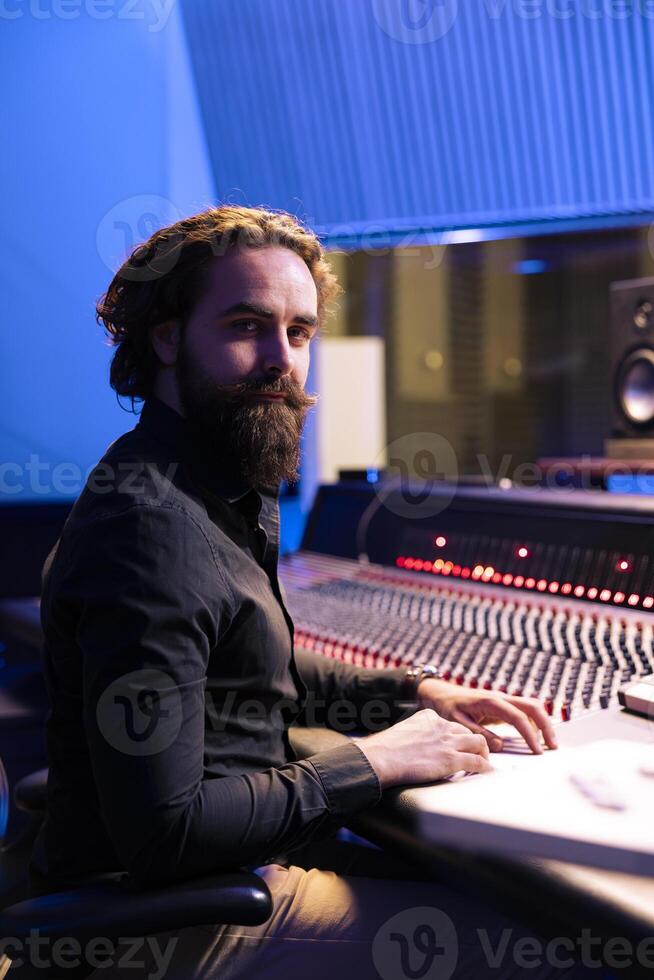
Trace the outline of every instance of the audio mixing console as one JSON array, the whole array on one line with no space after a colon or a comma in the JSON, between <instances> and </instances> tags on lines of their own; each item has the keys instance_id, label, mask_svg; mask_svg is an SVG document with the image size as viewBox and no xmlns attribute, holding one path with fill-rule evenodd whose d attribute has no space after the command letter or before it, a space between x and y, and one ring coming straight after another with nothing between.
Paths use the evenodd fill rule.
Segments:
<instances>
[{"instance_id":1,"label":"audio mixing console","mask_svg":"<svg viewBox=\"0 0 654 980\"><path fill-rule=\"evenodd\" d=\"M342 484L320 488L300 551L281 560L280 572L295 625L295 644L327 657L370 667L435 664L445 678L473 687L540 698L556 722L616 706L618 689L627 682L654 673L654 557L653 553L654 511L648 500L612 497L603 493L457 490L434 516L407 516L407 510L365 484ZM362 524L367 522L366 561L357 560L356 550Z\"/></svg>"}]
</instances>

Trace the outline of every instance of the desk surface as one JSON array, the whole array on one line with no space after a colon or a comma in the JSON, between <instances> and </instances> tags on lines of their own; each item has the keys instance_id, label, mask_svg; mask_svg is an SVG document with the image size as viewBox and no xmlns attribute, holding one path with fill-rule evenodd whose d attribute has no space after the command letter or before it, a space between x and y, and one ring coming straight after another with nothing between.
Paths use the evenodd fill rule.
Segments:
<instances>
[{"instance_id":1,"label":"desk surface","mask_svg":"<svg viewBox=\"0 0 654 980\"><path fill-rule=\"evenodd\" d=\"M434 843L480 849L490 853L558 859L620 872L654 875L654 750L654 723L627 713L616 707L580 717L576 722L556 725L560 748L534 757L519 738L513 740L514 750L490 757L497 769L491 774L458 777L443 783L404 791L415 813L417 832ZM610 792L610 802L621 809L599 805L581 791L573 780L580 778Z\"/></svg>"}]
</instances>

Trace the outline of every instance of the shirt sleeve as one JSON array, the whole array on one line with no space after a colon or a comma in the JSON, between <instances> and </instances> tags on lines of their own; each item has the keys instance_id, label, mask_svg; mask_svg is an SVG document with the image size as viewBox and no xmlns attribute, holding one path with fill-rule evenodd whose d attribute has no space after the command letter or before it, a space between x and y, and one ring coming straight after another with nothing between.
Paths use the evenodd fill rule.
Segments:
<instances>
[{"instance_id":1,"label":"shirt sleeve","mask_svg":"<svg viewBox=\"0 0 654 980\"><path fill-rule=\"evenodd\" d=\"M372 731L386 727L417 708L417 682L407 676L407 668L366 668L329 659L302 648L296 648L294 652L296 663L309 694L301 722L305 724L326 724L330 727L343 731L352 730L352 726Z\"/></svg>"},{"instance_id":2,"label":"shirt sleeve","mask_svg":"<svg viewBox=\"0 0 654 980\"><path fill-rule=\"evenodd\" d=\"M119 859L137 884L161 883L264 862L269 856L333 831L346 816L377 803L381 795L379 780L363 752L354 743L323 752L305 760L255 773L206 779L203 774L205 715L204 692L209 656L233 615L230 589L213 548L199 524L172 505L130 504L122 512L98 519L83 529L70 556L69 595L83 596L75 633L81 658L84 727L99 809Z\"/></svg>"}]
</instances>

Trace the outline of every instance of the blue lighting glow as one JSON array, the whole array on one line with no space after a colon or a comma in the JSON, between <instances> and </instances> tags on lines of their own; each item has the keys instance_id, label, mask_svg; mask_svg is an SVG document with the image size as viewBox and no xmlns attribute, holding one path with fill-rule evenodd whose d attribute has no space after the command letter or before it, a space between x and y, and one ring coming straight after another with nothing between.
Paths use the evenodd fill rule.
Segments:
<instances>
[{"instance_id":1,"label":"blue lighting glow","mask_svg":"<svg viewBox=\"0 0 654 980\"><path fill-rule=\"evenodd\" d=\"M607 488L611 493L650 495L654 494L654 474L613 474L607 477Z\"/></svg>"},{"instance_id":2,"label":"blue lighting glow","mask_svg":"<svg viewBox=\"0 0 654 980\"><path fill-rule=\"evenodd\" d=\"M547 271L550 267L549 263L541 259L525 259L514 264L514 272L520 275L531 275L540 274Z\"/></svg>"}]
</instances>

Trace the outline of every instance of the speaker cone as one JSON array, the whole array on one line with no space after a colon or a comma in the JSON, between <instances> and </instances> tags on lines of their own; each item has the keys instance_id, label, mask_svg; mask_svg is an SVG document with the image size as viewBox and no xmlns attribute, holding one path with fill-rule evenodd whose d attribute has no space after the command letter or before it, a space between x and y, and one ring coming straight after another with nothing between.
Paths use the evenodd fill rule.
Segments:
<instances>
[{"instance_id":1,"label":"speaker cone","mask_svg":"<svg viewBox=\"0 0 654 980\"><path fill-rule=\"evenodd\" d=\"M635 350L626 358L619 369L617 381L617 392L618 402L625 417L634 425L648 425L654 422L654 350L645 349Z\"/></svg>"}]
</instances>

